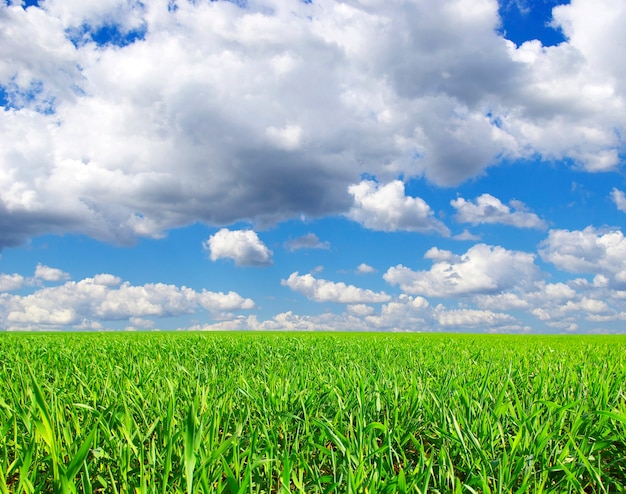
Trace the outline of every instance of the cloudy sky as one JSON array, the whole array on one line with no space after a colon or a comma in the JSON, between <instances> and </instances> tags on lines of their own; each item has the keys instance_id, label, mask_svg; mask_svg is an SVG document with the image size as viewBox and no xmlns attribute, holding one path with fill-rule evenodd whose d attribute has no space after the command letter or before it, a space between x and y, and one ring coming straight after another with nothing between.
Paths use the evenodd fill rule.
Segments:
<instances>
[{"instance_id":1,"label":"cloudy sky","mask_svg":"<svg viewBox=\"0 0 626 494\"><path fill-rule=\"evenodd\" d=\"M97 0L0 0L0 329L205 329L384 330L520 332L618 332L626 328L626 181L623 172L626 138L626 4L621 0L308 0Z\"/></svg>"}]
</instances>

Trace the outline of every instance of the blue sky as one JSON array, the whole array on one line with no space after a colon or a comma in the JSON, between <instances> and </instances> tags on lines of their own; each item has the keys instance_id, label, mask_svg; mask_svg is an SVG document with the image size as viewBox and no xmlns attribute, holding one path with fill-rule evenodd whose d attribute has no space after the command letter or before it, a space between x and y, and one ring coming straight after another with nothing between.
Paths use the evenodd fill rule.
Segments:
<instances>
[{"instance_id":1,"label":"blue sky","mask_svg":"<svg viewBox=\"0 0 626 494\"><path fill-rule=\"evenodd\" d=\"M74 0L12 1L0 6L0 330L247 329L557 333L622 332L626 318L626 181L624 177L626 62L622 54L626 5L617 0L557 0L333 1L260 0L244 2L167 0L86 2Z\"/></svg>"}]
</instances>

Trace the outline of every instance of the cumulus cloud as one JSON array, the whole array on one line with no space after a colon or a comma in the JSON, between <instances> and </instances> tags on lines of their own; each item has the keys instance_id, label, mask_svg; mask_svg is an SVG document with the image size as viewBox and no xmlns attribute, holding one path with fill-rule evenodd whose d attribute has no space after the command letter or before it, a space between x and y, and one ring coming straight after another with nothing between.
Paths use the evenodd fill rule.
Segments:
<instances>
[{"instance_id":1,"label":"cumulus cloud","mask_svg":"<svg viewBox=\"0 0 626 494\"><path fill-rule=\"evenodd\" d=\"M497 198L489 194L482 194L473 202L460 197L451 201L451 205L458 211L456 217L459 222L466 223L470 223L474 225L485 223L493 224L496 223L514 226L520 228L530 228L543 229L547 228L546 222L540 219L536 214L526 211L525 205L518 201L510 201L511 208L504 204Z\"/></svg>"},{"instance_id":2,"label":"cumulus cloud","mask_svg":"<svg viewBox=\"0 0 626 494\"><path fill-rule=\"evenodd\" d=\"M154 321L148 319L144 319L139 317L129 317L130 326L126 329L154 329L155 325Z\"/></svg>"},{"instance_id":3,"label":"cumulus cloud","mask_svg":"<svg viewBox=\"0 0 626 494\"><path fill-rule=\"evenodd\" d=\"M449 230L442 222L434 218L433 212L426 202L421 198L406 196L404 184L399 179L382 185L370 180L364 180L358 184L349 186L348 190L354 199L354 203L347 216L351 219L360 223L369 229L383 231L395 231L400 230L426 232L436 232L446 236L449 235Z\"/></svg>"},{"instance_id":4,"label":"cumulus cloud","mask_svg":"<svg viewBox=\"0 0 626 494\"><path fill-rule=\"evenodd\" d=\"M453 237L455 240L466 241L476 241L480 240L480 236L473 234L466 229L465 228L463 232L459 234L458 234Z\"/></svg>"},{"instance_id":5,"label":"cumulus cloud","mask_svg":"<svg viewBox=\"0 0 626 494\"><path fill-rule=\"evenodd\" d=\"M523 290L512 291L494 294L483 294L475 296L474 300L480 308L498 310L502 311L507 310L528 310L539 307L558 307L580 296L576 290L564 283L547 283L540 281L531 286L527 287Z\"/></svg>"},{"instance_id":6,"label":"cumulus cloud","mask_svg":"<svg viewBox=\"0 0 626 494\"><path fill-rule=\"evenodd\" d=\"M517 323L516 319L510 315L505 313L496 313L489 310L463 309L456 309L448 310L439 306L435 312L435 317L437 321L442 328L456 328L471 329L498 326L505 324L513 324Z\"/></svg>"},{"instance_id":7,"label":"cumulus cloud","mask_svg":"<svg viewBox=\"0 0 626 494\"><path fill-rule=\"evenodd\" d=\"M379 330L429 331L434 329L431 321L430 306L427 300L422 297L412 297L402 293L400 296L382 306L379 314L371 314L364 318L364 324L372 328Z\"/></svg>"},{"instance_id":8,"label":"cumulus cloud","mask_svg":"<svg viewBox=\"0 0 626 494\"><path fill-rule=\"evenodd\" d=\"M347 311L358 316L367 316L372 314L375 312L374 308L368 305L364 304L352 304L347 306Z\"/></svg>"},{"instance_id":9,"label":"cumulus cloud","mask_svg":"<svg viewBox=\"0 0 626 494\"><path fill-rule=\"evenodd\" d=\"M621 212L626 212L626 196L623 191L616 188L613 188L610 194L611 198L615 204L618 210L623 211Z\"/></svg>"},{"instance_id":10,"label":"cumulus cloud","mask_svg":"<svg viewBox=\"0 0 626 494\"><path fill-rule=\"evenodd\" d=\"M372 307L366 304L352 304L347 306L345 312L339 313L326 312L317 316L299 315L290 311L278 314L266 320L259 320L256 315L242 316L197 327L193 329L218 330L243 330L247 329L268 330L313 331L318 330L337 331L432 331L468 329L475 330L510 332L529 331L528 327L521 324L511 315L488 310L468 309L449 309L441 305L433 308L424 298L401 294L400 296L382 305L378 312Z\"/></svg>"},{"instance_id":11,"label":"cumulus cloud","mask_svg":"<svg viewBox=\"0 0 626 494\"><path fill-rule=\"evenodd\" d=\"M539 251L542 259L553 264L558 268L569 272L599 275L603 275L614 284L620 286L626 286L626 239L620 229L599 230L590 226L582 230L551 230L547 239L542 242Z\"/></svg>"},{"instance_id":12,"label":"cumulus cloud","mask_svg":"<svg viewBox=\"0 0 626 494\"><path fill-rule=\"evenodd\" d=\"M26 284L27 280L22 276L18 274L0 274L0 292L5 292L10 291L17 290L21 288Z\"/></svg>"},{"instance_id":13,"label":"cumulus cloud","mask_svg":"<svg viewBox=\"0 0 626 494\"><path fill-rule=\"evenodd\" d=\"M567 41L549 48L534 40L518 46L498 34L498 2L468 0L367 2L322 0L314 2L176 2L177 9L156 1L65 2L50 0L25 9L17 2L0 4L0 88L5 96L0 113L0 247L15 246L38 234L74 232L125 245L140 236L159 237L165 230L199 221L220 227L244 220L270 223L288 218L346 213L369 228L448 232L420 199L404 197L399 184L377 188L361 184L348 191L366 173L392 185L397 178L423 178L436 185L456 185L503 161L535 156L547 159L568 159L590 172L617 169L626 131L626 64L619 50L625 41L626 8L618 1L574 2L554 8L553 27L562 29ZM105 24L120 35L103 45L94 34ZM396 216L388 210L392 203L400 208Z\"/></svg>"},{"instance_id":14,"label":"cumulus cloud","mask_svg":"<svg viewBox=\"0 0 626 494\"><path fill-rule=\"evenodd\" d=\"M326 241L322 242L314 233L309 233L294 239L289 240L285 243L285 247L291 252L302 249L330 249L330 243Z\"/></svg>"},{"instance_id":15,"label":"cumulus cloud","mask_svg":"<svg viewBox=\"0 0 626 494\"><path fill-rule=\"evenodd\" d=\"M69 274L62 271L62 270L43 265L39 262L35 268L34 277L25 277L17 273L11 274L6 274L0 273L0 292L5 292L17 290L29 286L40 284L41 281L54 282L65 281L69 279Z\"/></svg>"},{"instance_id":16,"label":"cumulus cloud","mask_svg":"<svg viewBox=\"0 0 626 494\"><path fill-rule=\"evenodd\" d=\"M204 244L205 249L209 250L210 254L210 259L214 261L224 258L233 259L237 266L263 266L272 264L272 251L268 249L255 232L251 230L241 230L233 231L223 228L209 238Z\"/></svg>"},{"instance_id":17,"label":"cumulus cloud","mask_svg":"<svg viewBox=\"0 0 626 494\"><path fill-rule=\"evenodd\" d=\"M69 274L62 271L62 270L43 265L39 262L36 267L34 275L36 279L53 282L64 281L69 279Z\"/></svg>"},{"instance_id":18,"label":"cumulus cloud","mask_svg":"<svg viewBox=\"0 0 626 494\"><path fill-rule=\"evenodd\" d=\"M357 274L367 274L372 273L376 271L376 269L369 265L365 263L360 263L356 270Z\"/></svg>"},{"instance_id":19,"label":"cumulus cloud","mask_svg":"<svg viewBox=\"0 0 626 494\"><path fill-rule=\"evenodd\" d=\"M214 313L252 309L255 305L251 299L244 298L234 292L222 293L203 290L199 292L189 288L159 283L136 286L109 274L101 274L90 278L86 278L77 282L69 281L57 286L39 289L28 295L19 295L1 294L0 299L0 322L3 327L70 327L83 328L93 324L101 325L101 321L129 320L134 327L145 327L139 322L147 317L168 317L193 313L202 308Z\"/></svg>"},{"instance_id":20,"label":"cumulus cloud","mask_svg":"<svg viewBox=\"0 0 626 494\"><path fill-rule=\"evenodd\" d=\"M437 297L452 297L456 296L494 293L520 286L528 285L540 278L540 271L534 262L535 256L526 252L506 250L502 247L477 244L469 249L465 254L459 256L447 251L435 248L428 251L424 257L434 260L434 264L429 271L414 271L402 265L389 268L383 277L388 283L399 286L406 293Z\"/></svg>"},{"instance_id":21,"label":"cumulus cloud","mask_svg":"<svg viewBox=\"0 0 626 494\"><path fill-rule=\"evenodd\" d=\"M294 291L301 293L311 300L318 302L332 302L349 304L372 303L377 303L389 301L392 298L384 292L376 292L340 282L336 283L331 281L316 278L309 274L301 275L297 272L293 272L286 280L280 282Z\"/></svg>"}]
</instances>

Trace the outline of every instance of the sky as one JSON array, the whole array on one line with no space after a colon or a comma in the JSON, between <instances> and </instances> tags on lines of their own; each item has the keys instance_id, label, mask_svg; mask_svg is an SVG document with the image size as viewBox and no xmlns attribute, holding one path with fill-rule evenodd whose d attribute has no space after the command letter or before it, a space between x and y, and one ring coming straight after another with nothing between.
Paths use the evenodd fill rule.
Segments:
<instances>
[{"instance_id":1,"label":"sky","mask_svg":"<svg viewBox=\"0 0 626 494\"><path fill-rule=\"evenodd\" d=\"M299 330L542 333L616 333L626 329L626 180L623 172L626 143L626 30L626 4L621 0L308 0L26 0L0 0L0 330Z\"/></svg>"}]
</instances>

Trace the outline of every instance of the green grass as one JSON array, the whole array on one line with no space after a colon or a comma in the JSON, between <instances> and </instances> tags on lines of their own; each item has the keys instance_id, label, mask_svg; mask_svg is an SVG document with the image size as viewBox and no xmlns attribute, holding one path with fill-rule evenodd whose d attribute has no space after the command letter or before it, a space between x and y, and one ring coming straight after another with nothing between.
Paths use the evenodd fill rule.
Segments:
<instances>
[{"instance_id":1,"label":"green grass","mask_svg":"<svg viewBox=\"0 0 626 494\"><path fill-rule=\"evenodd\" d=\"M5 334L0 334L0 493L77 492L135 493L410 492L531 492L624 492L626 486L626 337L569 337L389 334L271 333Z\"/></svg>"}]
</instances>

